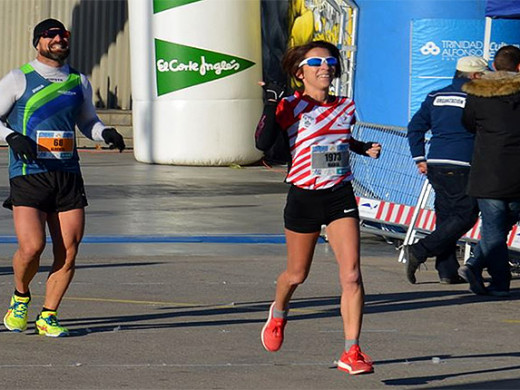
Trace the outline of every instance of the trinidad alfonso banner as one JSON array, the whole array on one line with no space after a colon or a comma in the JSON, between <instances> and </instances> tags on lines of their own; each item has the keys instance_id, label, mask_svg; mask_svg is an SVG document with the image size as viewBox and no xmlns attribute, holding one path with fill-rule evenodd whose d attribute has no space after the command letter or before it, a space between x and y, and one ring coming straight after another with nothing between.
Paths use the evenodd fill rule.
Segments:
<instances>
[{"instance_id":1,"label":"trinidad alfonso banner","mask_svg":"<svg viewBox=\"0 0 520 390\"><path fill-rule=\"evenodd\" d=\"M459 58L465 56L483 56L485 20L477 19L421 19L412 21L411 48L411 68L409 118L419 109L421 103L430 91L441 88L450 84L455 72L456 63ZM490 47L490 66L496 52L500 47L510 44L520 46L520 20L498 20L493 23L492 40Z\"/></svg>"},{"instance_id":2,"label":"trinidad alfonso banner","mask_svg":"<svg viewBox=\"0 0 520 390\"><path fill-rule=\"evenodd\" d=\"M262 90L257 84L262 78L261 55L260 0L129 0L130 35L132 70L134 152L137 161L153 163L184 165L212 165L247 164L260 160L261 154L254 146L254 131L262 110Z\"/></svg>"}]
</instances>

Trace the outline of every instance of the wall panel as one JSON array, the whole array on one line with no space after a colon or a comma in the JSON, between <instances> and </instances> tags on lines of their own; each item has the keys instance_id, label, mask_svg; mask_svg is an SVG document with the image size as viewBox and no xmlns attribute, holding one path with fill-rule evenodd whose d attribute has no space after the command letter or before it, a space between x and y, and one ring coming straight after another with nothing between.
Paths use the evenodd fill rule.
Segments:
<instances>
[{"instance_id":1,"label":"wall panel","mask_svg":"<svg viewBox=\"0 0 520 390\"><path fill-rule=\"evenodd\" d=\"M51 17L60 20L72 31L70 64L90 78L94 93L94 102L97 108L117 108L126 110L131 109L131 93L128 18L127 0L10 0L0 2L0 53L0 72L1 78L10 70L35 58L35 51L32 45L32 31L35 24L44 19Z\"/></svg>"}]
</instances>

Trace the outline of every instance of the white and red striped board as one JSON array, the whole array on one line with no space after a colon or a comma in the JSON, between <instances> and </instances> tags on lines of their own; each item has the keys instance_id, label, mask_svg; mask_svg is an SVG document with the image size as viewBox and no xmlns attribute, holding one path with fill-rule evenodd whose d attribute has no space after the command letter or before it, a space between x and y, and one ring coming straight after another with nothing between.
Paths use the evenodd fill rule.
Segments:
<instances>
[{"instance_id":1,"label":"white and red striped board","mask_svg":"<svg viewBox=\"0 0 520 390\"><path fill-rule=\"evenodd\" d=\"M403 205L374 199L360 197L356 197L358 204L360 217L371 221L408 227L410 225L415 208L414 206ZM436 218L434 210L421 209L418 216L415 224L415 228L422 231L430 232L434 230ZM510 233L508 237L508 246L512 249L520 250L520 225L515 225ZM480 234L481 220L479 219L473 228L468 231L464 236L467 240L476 241L480 240Z\"/></svg>"},{"instance_id":2,"label":"white and red striped board","mask_svg":"<svg viewBox=\"0 0 520 390\"><path fill-rule=\"evenodd\" d=\"M412 218L415 207L411 206L397 204L368 198L356 197L357 198L360 217L371 220L385 222L405 226L409 226Z\"/></svg>"}]
</instances>

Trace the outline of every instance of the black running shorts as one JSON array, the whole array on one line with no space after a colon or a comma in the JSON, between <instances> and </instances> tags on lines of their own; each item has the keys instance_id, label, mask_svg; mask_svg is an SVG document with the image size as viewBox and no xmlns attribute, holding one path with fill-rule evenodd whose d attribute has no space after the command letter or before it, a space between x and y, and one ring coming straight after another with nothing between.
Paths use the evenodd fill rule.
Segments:
<instances>
[{"instance_id":1,"label":"black running shorts","mask_svg":"<svg viewBox=\"0 0 520 390\"><path fill-rule=\"evenodd\" d=\"M25 206L35 208L44 212L62 212L80 208L83 208L88 205L85 193L83 180L81 174L58 171L47 172L15 177L10 180L10 197L4 202L3 206L10 209L14 206Z\"/></svg>"},{"instance_id":2,"label":"black running shorts","mask_svg":"<svg viewBox=\"0 0 520 390\"><path fill-rule=\"evenodd\" d=\"M319 190L310 190L302 189L293 185L289 189L286 205L284 211L284 216L285 228L292 231L300 233L311 233L320 231L322 225L327 225L338 219L348 217L359 219L358 209L352 186L350 182L346 182L329 189Z\"/></svg>"}]
</instances>

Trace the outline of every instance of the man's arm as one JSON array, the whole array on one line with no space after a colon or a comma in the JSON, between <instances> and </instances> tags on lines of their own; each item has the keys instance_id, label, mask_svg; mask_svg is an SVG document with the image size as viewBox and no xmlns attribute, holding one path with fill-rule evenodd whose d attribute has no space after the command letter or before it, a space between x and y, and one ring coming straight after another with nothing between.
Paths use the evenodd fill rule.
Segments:
<instances>
[{"instance_id":1,"label":"man's arm","mask_svg":"<svg viewBox=\"0 0 520 390\"><path fill-rule=\"evenodd\" d=\"M15 158L21 159L25 163L29 163L36 160L36 145L30 138L9 128L7 122L7 118L17 100L21 97L26 87L26 80L23 74L20 70L13 70L0 80L0 137L7 142Z\"/></svg>"},{"instance_id":2,"label":"man's arm","mask_svg":"<svg viewBox=\"0 0 520 390\"><path fill-rule=\"evenodd\" d=\"M408 125L408 129L407 136L411 154L413 159L417 164L426 161L425 150L425 135L427 131L431 129L430 99L428 97L421 105L420 109L415 114Z\"/></svg>"},{"instance_id":3,"label":"man's arm","mask_svg":"<svg viewBox=\"0 0 520 390\"><path fill-rule=\"evenodd\" d=\"M84 100L79 112L76 122L79 129L87 138L96 141L104 141L102 134L103 131L106 127L97 115L95 108L92 101L92 88L90 83L84 75L81 75L84 98Z\"/></svg>"},{"instance_id":4,"label":"man's arm","mask_svg":"<svg viewBox=\"0 0 520 390\"><path fill-rule=\"evenodd\" d=\"M14 132L8 127L6 121L8 115L15 104L16 100L20 98L24 91L26 86L26 82L22 72L18 70L14 70L10 72L0 80L0 139L5 140L7 136Z\"/></svg>"},{"instance_id":5,"label":"man's arm","mask_svg":"<svg viewBox=\"0 0 520 390\"><path fill-rule=\"evenodd\" d=\"M123 137L119 134L115 128L109 128L104 125L97 115L95 108L92 102L92 90L89 80L83 75L81 75L84 95L84 100L77 119L77 125L81 132L87 137L95 141L103 141L109 145L110 149L118 149L121 153L126 147Z\"/></svg>"}]
</instances>

